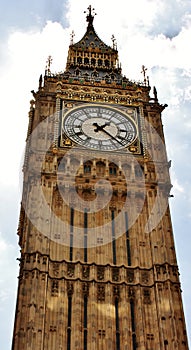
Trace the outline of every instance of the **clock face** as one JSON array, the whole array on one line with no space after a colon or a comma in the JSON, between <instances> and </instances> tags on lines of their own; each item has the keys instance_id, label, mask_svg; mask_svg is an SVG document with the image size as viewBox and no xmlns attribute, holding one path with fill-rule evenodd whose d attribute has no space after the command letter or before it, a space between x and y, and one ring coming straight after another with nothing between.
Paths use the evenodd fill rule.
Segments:
<instances>
[{"instance_id":1,"label":"clock face","mask_svg":"<svg viewBox=\"0 0 191 350\"><path fill-rule=\"evenodd\" d=\"M137 133L134 121L126 114L114 108L101 105L86 105L84 106L77 107L67 112L63 120L63 132L74 142L90 149L111 151L126 147L134 141Z\"/></svg>"}]
</instances>

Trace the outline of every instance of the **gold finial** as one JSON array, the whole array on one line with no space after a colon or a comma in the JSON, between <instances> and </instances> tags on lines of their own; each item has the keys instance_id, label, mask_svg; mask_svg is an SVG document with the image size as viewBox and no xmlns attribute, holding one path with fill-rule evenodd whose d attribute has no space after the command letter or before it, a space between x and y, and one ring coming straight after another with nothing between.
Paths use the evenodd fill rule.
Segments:
<instances>
[{"instance_id":1,"label":"gold finial","mask_svg":"<svg viewBox=\"0 0 191 350\"><path fill-rule=\"evenodd\" d=\"M113 43L113 49L116 50L117 50L117 43L114 35L112 35L111 39Z\"/></svg>"},{"instance_id":2,"label":"gold finial","mask_svg":"<svg viewBox=\"0 0 191 350\"><path fill-rule=\"evenodd\" d=\"M89 12L88 13L86 17L86 21L90 24L88 25L92 25L93 24L94 16L96 15L95 11L94 13L95 9L91 7L91 6L90 4L88 8L87 8ZM84 13L87 13L87 11L84 11ZM93 14L92 13L93 10Z\"/></svg>"},{"instance_id":3,"label":"gold finial","mask_svg":"<svg viewBox=\"0 0 191 350\"><path fill-rule=\"evenodd\" d=\"M141 73L143 73L144 81L145 85L147 81L146 77L146 74L147 68L143 65L142 64L142 69Z\"/></svg>"},{"instance_id":4,"label":"gold finial","mask_svg":"<svg viewBox=\"0 0 191 350\"><path fill-rule=\"evenodd\" d=\"M50 75L51 73L50 67L52 63L53 60L51 56L49 55L46 62L46 70L45 71L47 75Z\"/></svg>"},{"instance_id":5,"label":"gold finial","mask_svg":"<svg viewBox=\"0 0 191 350\"><path fill-rule=\"evenodd\" d=\"M73 45L74 43L74 38L75 34L73 29L72 32L70 35L70 45Z\"/></svg>"}]
</instances>

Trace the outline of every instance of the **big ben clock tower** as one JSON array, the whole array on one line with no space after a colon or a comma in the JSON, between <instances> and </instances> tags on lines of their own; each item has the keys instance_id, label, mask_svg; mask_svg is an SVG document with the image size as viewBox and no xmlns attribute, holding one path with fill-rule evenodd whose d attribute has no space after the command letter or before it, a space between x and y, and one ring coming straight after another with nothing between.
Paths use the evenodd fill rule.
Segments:
<instances>
[{"instance_id":1,"label":"big ben clock tower","mask_svg":"<svg viewBox=\"0 0 191 350\"><path fill-rule=\"evenodd\" d=\"M89 6L87 14L87 30L80 42L74 43L72 34L65 71L57 74L51 74L49 61L44 78L40 77L38 91L33 93L29 115L29 123L23 172L23 193L18 232L21 251L18 292L12 350L99 350L103 349L122 350L188 350L180 284L168 202L171 186L169 175L170 164L167 160L161 117L161 113L166 106L159 103L156 88L150 96L150 85L143 66L144 82L135 83L122 75L115 38L110 48L99 38L93 26L94 10Z\"/></svg>"}]
</instances>

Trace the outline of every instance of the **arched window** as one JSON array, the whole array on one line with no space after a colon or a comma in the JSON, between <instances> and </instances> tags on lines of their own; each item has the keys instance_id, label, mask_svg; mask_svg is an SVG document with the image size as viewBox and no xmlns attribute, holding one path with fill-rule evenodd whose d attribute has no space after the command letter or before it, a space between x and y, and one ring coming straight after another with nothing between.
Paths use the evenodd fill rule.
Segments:
<instances>
[{"instance_id":1,"label":"arched window","mask_svg":"<svg viewBox=\"0 0 191 350\"><path fill-rule=\"evenodd\" d=\"M79 76L80 74L80 70L78 69L77 68L75 72L76 76Z\"/></svg>"},{"instance_id":2,"label":"arched window","mask_svg":"<svg viewBox=\"0 0 191 350\"><path fill-rule=\"evenodd\" d=\"M89 64L89 58L85 57L84 60L84 64Z\"/></svg>"},{"instance_id":3,"label":"arched window","mask_svg":"<svg viewBox=\"0 0 191 350\"><path fill-rule=\"evenodd\" d=\"M80 57L77 58L77 63L80 64L82 64L82 58Z\"/></svg>"},{"instance_id":4,"label":"arched window","mask_svg":"<svg viewBox=\"0 0 191 350\"><path fill-rule=\"evenodd\" d=\"M115 164L111 163L109 166L109 174L115 176L117 175L117 166Z\"/></svg>"},{"instance_id":5,"label":"arched window","mask_svg":"<svg viewBox=\"0 0 191 350\"><path fill-rule=\"evenodd\" d=\"M105 66L108 67L109 67L109 60L105 60Z\"/></svg>"},{"instance_id":6,"label":"arched window","mask_svg":"<svg viewBox=\"0 0 191 350\"><path fill-rule=\"evenodd\" d=\"M104 175L105 171L105 163L101 161L98 161L96 165L97 171L97 175L100 176Z\"/></svg>"},{"instance_id":7,"label":"arched window","mask_svg":"<svg viewBox=\"0 0 191 350\"><path fill-rule=\"evenodd\" d=\"M122 167L123 173L126 179L128 179L130 177L131 171L131 166L128 164L124 164Z\"/></svg>"},{"instance_id":8,"label":"arched window","mask_svg":"<svg viewBox=\"0 0 191 350\"><path fill-rule=\"evenodd\" d=\"M138 165L135 167L135 176L140 178L141 177L143 176L143 167L142 167Z\"/></svg>"},{"instance_id":9,"label":"arched window","mask_svg":"<svg viewBox=\"0 0 191 350\"><path fill-rule=\"evenodd\" d=\"M84 165L84 173L90 173L91 171L91 166L89 165Z\"/></svg>"},{"instance_id":10,"label":"arched window","mask_svg":"<svg viewBox=\"0 0 191 350\"><path fill-rule=\"evenodd\" d=\"M94 65L96 64L96 61L93 57L91 60L91 64Z\"/></svg>"},{"instance_id":11,"label":"arched window","mask_svg":"<svg viewBox=\"0 0 191 350\"><path fill-rule=\"evenodd\" d=\"M85 174L90 173L91 173L91 169L92 163L90 162L88 162L84 164L84 172Z\"/></svg>"}]
</instances>

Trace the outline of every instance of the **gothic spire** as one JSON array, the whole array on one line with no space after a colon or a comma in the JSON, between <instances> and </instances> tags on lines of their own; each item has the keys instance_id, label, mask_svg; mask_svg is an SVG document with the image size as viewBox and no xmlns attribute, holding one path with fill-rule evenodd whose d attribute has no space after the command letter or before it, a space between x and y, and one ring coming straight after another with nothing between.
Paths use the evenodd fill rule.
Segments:
<instances>
[{"instance_id":1,"label":"gothic spire","mask_svg":"<svg viewBox=\"0 0 191 350\"><path fill-rule=\"evenodd\" d=\"M88 22L88 26L92 26L94 18L94 17L96 14L94 11L96 10L90 6L92 5L89 5L88 9L87 7L88 12L86 11L83 12L86 13L87 13L86 20Z\"/></svg>"}]
</instances>

